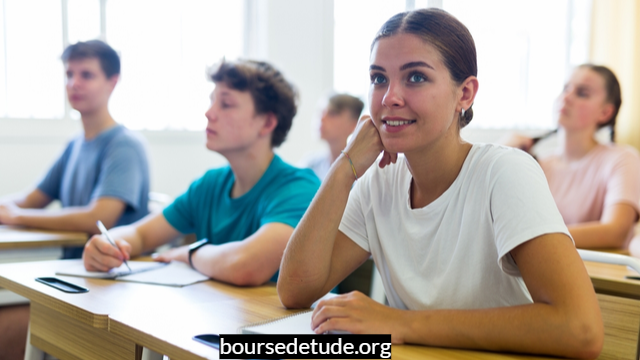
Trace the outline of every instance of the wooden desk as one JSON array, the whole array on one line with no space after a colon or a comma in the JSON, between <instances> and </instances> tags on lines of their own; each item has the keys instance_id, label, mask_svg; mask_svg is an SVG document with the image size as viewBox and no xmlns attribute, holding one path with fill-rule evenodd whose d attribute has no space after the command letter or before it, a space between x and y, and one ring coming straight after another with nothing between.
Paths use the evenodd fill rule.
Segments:
<instances>
[{"instance_id":1,"label":"wooden desk","mask_svg":"<svg viewBox=\"0 0 640 360\"><path fill-rule=\"evenodd\" d=\"M0 225L0 249L11 249L22 248L45 247L72 246L84 246L88 237L87 233L75 232L68 232L41 230L12 226Z\"/></svg>"},{"instance_id":2,"label":"wooden desk","mask_svg":"<svg viewBox=\"0 0 640 360\"><path fill-rule=\"evenodd\" d=\"M588 272L594 287L597 293L611 295L633 299L640 299L640 280L636 280L626 279L625 276L640 276L635 272L622 265L615 265L585 261L585 266Z\"/></svg>"},{"instance_id":3,"label":"wooden desk","mask_svg":"<svg viewBox=\"0 0 640 360\"><path fill-rule=\"evenodd\" d=\"M105 280L63 276L56 276L54 271L77 264L80 260L57 260L33 263L0 264L0 285L31 300L31 317L30 324L31 344L56 357L66 359L82 358L103 359L140 359L141 349L133 340L124 338L109 332L109 315L119 309L125 308L140 312L151 304L166 309L188 301L193 306L202 303L209 303L265 296L265 288L239 288L211 281L180 288ZM68 294L43 284L36 282L35 277L55 276L69 282L90 289L87 294ZM164 326L172 326L166 322Z\"/></svg>"},{"instance_id":4,"label":"wooden desk","mask_svg":"<svg viewBox=\"0 0 640 360\"><path fill-rule=\"evenodd\" d=\"M110 315L109 331L124 338L132 339L139 345L152 350L157 353L168 355L171 359L198 360L218 358L218 351L191 339L194 335L211 333L224 334L235 334L239 327L261 321L284 316L297 312L285 309L281 304L274 287L264 286L264 296L210 303L201 303L194 306L176 304L176 311L166 311L166 308L158 307L139 310L133 309L122 309ZM423 358L447 360L452 359L509 360L552 359L548 357L537 357L533 356L438 348L410 345L393 345L392 350L393 359L405 360Z\"/></svg>"},{"instance_id":5,"label":"wooden desk","mask_svg":"<svg viewBox=\"0 0 640 360\"><path fill-rule=\"evenodd\" d=\"M156 352L170 355L173 359L205 359L218 357L218 351L192 340L192 336L203 333L235 333L240 326L296 312L284 309L280 303L273 285L250 288L242 288L210 281L180 288L104 280L57 276L62 279L90 289L86 294L68 294L35 281L35 277L54 276L56 270L71 265L79 260L59 260L33 263L0 264L0 285L31 299L31 343L54 356L64 359L90 358L95 359L140 359L143 345ZM393 346L393 359L412 359L418 357L432 357L443 359L537 359L541 357L413 346Z\"/></svg>"},{"instance_id":6,"label":"wooden desk","mask_svg":"<svg viewBox=\"0 0 640 360\"><path fill-rule=\"evenodd\" d=\"M61 257L62 253L61 246L84 246L88 237L86 233L73 232L46 231L14 226L0 225L0 263L5 263L57 259ZM7 305L28 303L26 299L11 292L5 289L0 289L0 306Z\"/></svg>"}]
</instances>

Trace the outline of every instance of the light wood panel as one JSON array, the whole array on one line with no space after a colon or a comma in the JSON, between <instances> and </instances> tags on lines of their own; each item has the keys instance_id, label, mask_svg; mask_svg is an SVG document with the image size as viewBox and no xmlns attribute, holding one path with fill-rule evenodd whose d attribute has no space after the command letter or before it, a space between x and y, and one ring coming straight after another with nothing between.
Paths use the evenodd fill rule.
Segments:
<instances>
[{"instance_id":1,"label":"light wood panel","mask_svg":"<svg viewBox=\"0 0 640 360\"><path fill-rule=\"evenodd\" d=\"M133 341L109 332L105 329L97 329L38 303L31 303L31 318L30 327L32 344L42 350L58 358L65 359L94 359L98 360L123 359L140 360L141 350Z\"/></svg>"},{"instance_id":2,"label":"light wood panel","mask_svg":"<svg viewBox=\"0 0 640 360\"><path fill-rule=\"evenodd\" d=\"M605 336L603 349L598 359L605 360L634 360L638 358L638 344L640 329L640 301L637 300L601 294L597 294L604 324Z\"/></svg>"},{"instance_id":3,"label":"light wood panel","mask_svg":"<svg viewBox=\"0 0 640 360\"><path fill-rule=\"evenodd\" d=\"M45 247L68 246L84 246L88 238L87 233L40 230L14 226L0 225L0 249L13 249L22 248Z\"/></svg>"}]
</instances>

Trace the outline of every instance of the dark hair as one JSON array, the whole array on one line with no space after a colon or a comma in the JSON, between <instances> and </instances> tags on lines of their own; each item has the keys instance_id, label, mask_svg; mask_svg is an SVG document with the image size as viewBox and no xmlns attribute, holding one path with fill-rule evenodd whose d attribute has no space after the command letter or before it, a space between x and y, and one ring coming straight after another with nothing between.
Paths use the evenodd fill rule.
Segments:
<instances>
[{"instance_id":1,"label":"dark hair","mask_svg":"<svg viewBox=\"0 0 640 360\"><path fill-rule=\"evenodd\" d=\"M614 106L614 110L612 115L609 120L605 123L598 125L598 129L606 126L610 126L610 137L612 142L615 142L615 129L616 119L622 102L620 85L618 80L614 73L608 67L592 64L584 64L579 66L579 68L587 68L599 74L605 80L606 101Z\"/></svg>"},{"instance_id":2,"label":"dark hair","mask_svg":"<svg viewBox=\"0 0 640 360\"><path fill-rule=\"evenodd\" d=\"M443 10L435 8L429 8L400 13L390 18L379 30L372 44L372 48L379 39L398 34L412 34L418 36L424 41L432 45L440 52L443 61L455 83L460 85L470 76L477 76L477 61L475 43L468 29L457 19ZM473 117L473 111L471 105L465 112L464 116L460 118L460 129L469 124Z\"/></svg>"},{"instance_id":3,"label":"dark hair","mask_svg":"<svg viewBox=\"0 0 640 360\"><path fill-rule=\"evenodd\" d=\"M351 118L357 121L361 114L364 107L364 103L358 98L347 94L335 94L329 98L329 110L337 112L335 113L340 113L345 110L348 110Z\"/></svg>"},{"instance_id":4,"label":"dark hair","mask_svg":"<svg viewBox=\"0 0 640 360\"><path fill-rule=\"evenodd\" d=\"M96 58L99 60L102 70L107 78L120 74L120 59L117 53L107 44L100 40L91 40L86 42L80 42L70 45L66 48L61 56L62 61L65 63L75 60L80 60L90 58Z\"/></svg>"},{"instance_id":5,"label":"dark hair","mask_svg":"<svg viewBox=\"0 0 640 360\"><path fill-rule=\"evenodd\" d=\"M297 92L294 86L284 78L282 74L269 63L249 60L239 60L231 63L223 60L220 64L209 70L209 76L214 83L224 83L231 88L240 91L249 91L253 99L256 113L261 114L271 113L275 115L278 123L272 134L271 143L272 147L277 147L283 143L291 127L293 119L297 111L296 101Z\"/></svg>"}]
</instances>

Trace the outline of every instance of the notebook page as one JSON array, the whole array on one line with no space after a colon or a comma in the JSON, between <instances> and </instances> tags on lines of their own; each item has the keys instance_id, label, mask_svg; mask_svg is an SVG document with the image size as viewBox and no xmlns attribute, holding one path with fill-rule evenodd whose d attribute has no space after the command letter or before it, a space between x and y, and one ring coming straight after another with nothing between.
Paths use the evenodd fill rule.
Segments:
<instances>
[{"instance_id":1,"label":"notebook page","mask_svg":"<svg viewBox=\"0 0 640 360\"><path fill-rule=\"evenodd\" d=\"M282 318L276 319L260 324L250 325L242 328L242 333L249 334L315 334L311 328L312 310L310 310Z\"/></svg>"},{"instance_id":2,"label":"notebook page","mask_svg":"<svg viewBox=\"0 0 640 360\"><path fill-rule=\"evenodd\" d=\"M179 287L189 285L210 279L206 276L198 272L185 263L173 261L165 266L156 270L118 277L116 280L122 281L137 282L151 284Z\"/></svg>"},{"instance_id":3,"label":"notebook page","mask_svg":"<svg viewBox=\"0 0 640 360\"><path fill-rule=\"evenodd\" d=\"M74 265L56 271L56 275L62 275L92 278L111 279L115 279L116 277L144 272L166 266L165 263L142 261L128 261L128 264L131 269L131 272L124 263L120 267L111 269L109 272L101 272L87 271L82 262L79 262Z\"/></svg>"}]
</instances>

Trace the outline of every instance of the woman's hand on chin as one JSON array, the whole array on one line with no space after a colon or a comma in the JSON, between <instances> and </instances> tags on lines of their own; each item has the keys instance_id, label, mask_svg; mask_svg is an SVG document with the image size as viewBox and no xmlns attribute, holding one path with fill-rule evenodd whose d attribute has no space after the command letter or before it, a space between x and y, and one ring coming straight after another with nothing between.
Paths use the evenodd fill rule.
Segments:
<instances>
[{"instance_id":1,"label":"woman's hand on chin","mask_svg":"<svg viewBox=\"0 0 640 360\"><path fill-rule=\"evenodd\" d=\"M395 163L397 159L397 154L388 152L385 150L378 131L372 119L369 115L363 115L360 119L356 128L352 136L352 140L348 143L345 150L353 164L359 177L361 177L366 171L375 161L379 154L384 151L384 153L379 163L381 168L392 163Z\"/></svg>"}]
</instances>

